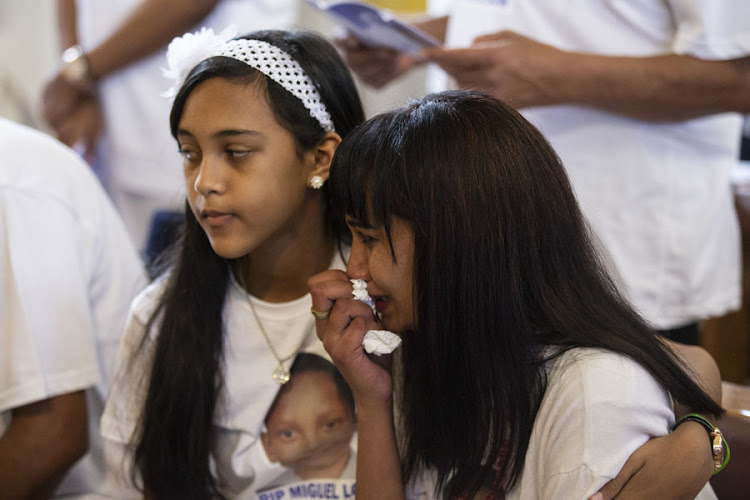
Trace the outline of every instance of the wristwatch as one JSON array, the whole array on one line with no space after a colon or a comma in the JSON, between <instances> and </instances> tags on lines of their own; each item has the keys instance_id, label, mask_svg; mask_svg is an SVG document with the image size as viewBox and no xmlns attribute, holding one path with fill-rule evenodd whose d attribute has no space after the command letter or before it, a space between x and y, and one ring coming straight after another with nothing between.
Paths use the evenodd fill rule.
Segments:
<instances>
[{"instance_id":1,"label":"wristwatch","mask_svg":"<svg viewBox=\"0 0 750 500\"><path fill-rule=\"evenodd\" d=\"M63 65L61 70L61 74L68 82L81 89L87 89L93 84L93 78L91 77L88 58L79 45L73 45L63 51L61 58Z\"/></svg>"},{"instance_id":2,"label":"wristwatch","mask_svg":"<svg viewBox=\"0 0 750 500\"><path fill-rule=\"evenodd\" d=\"M694 413L686 415L681 418L670 428L672 432L681 424L687 421L692 421L697 423L704 427L708 434L711 447L712 456L714 463L714 474L718 473L725 467L729 460L730 456L730 451L729 446L719 428L715 426L703 416Z\"/></svg>"}]
</instances>

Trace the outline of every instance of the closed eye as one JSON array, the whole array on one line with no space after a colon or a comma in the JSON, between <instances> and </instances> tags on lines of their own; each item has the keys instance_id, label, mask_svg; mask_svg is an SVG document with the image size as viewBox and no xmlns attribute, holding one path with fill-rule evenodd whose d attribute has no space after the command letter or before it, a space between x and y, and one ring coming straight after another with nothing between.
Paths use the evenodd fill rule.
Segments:
<instances>
[{"instance_id":1,"label":"closed eye","mask_svg":"<svg viewBox=\"0 0 750 500\"><path fill-rule=\"evenodd\" d=\"M186 161L192 162L196 161L200 159L200 155L197 151L187 148L182 147L177 151L183 158Z\"/></svg>"},{"instance_id":2,"label":"closed eye","mask_svg":"<svg viewBox=\"0 0 750 500\"><path fill-rule=\"evenodd\" d=\"M228 156L232 159L239 159L245 157L250 154L250 150L231 149L227 149L226 152Z\"/></svg>"},{"instance_id":3,"label":"closed eye","mask_svg":"<svg viewBox=\"0 0 750 500\"><path fill-rule=\"evenodd\" d=\"M355 236L361 243L367 247L373 246L378 240L374 237L361 232L362 231L355 230L354 232Z\"/></svg>"}]
</instances>

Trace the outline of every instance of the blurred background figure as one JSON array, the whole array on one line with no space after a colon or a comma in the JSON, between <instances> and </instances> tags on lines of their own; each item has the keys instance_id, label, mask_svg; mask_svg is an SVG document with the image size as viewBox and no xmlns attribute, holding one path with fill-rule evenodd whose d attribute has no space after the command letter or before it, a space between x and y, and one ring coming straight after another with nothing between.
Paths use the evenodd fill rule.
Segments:
<instances>
[{"instance_id":1,"label":"blurred background figure","mask_svg":"<svg viewBox=\"0 0 750 500\"><path fill-rule=\"evenodd\" d=\"M146 282L141 262L119 217L91 170L75 153L43 133L0 118L0 296L0 490L2 498L38 498L91 492L101 477L103 463L99 435L99 423L110 380L110 372L132 299Z\"/></svg>"},{"instance_id":2,"label":"blurred background figure","mask_svg":"<svg viewBox=\"0 0 750 500\"><path fill-rule=\"evenodd\" d=\"M49 68L54 67L57 57L57 43L55 33L54 4L48 0L29 0L21 2L5 1L0 2L0 116L21 123L37 128L45 128L39 96L42 91L44 82L49 76Z\"/></svg>"},{"instance_id":3,"label":"blurred background figure","mask_svg":"<svg viewBox=\"0 0 750 500\"><path fill-rule=\"evenodd\" d=\"M147 248L154 214L160 226L153 228L152 239L157 242L178 223L183 207L184 199L180 157L169 134L168 119L170 100L162 96L169 84L162 74L162 68L166 67L165 47L174 37L201 27L212 27L217 33L233 23L240 33L260 28L289 27L297 18L297 2L289 0L118 0L103 2L95 0L57 0L57 13L62 53L59 69L46 86L43 98L44 115L60 139L78 150L92 164L119 211L137 248L151 259L157 251Z\"/></svg>"},{"instance_id":4,"label":"blurred background figure","mask_svg":"<svg viewBox=\"0 0 750 500\"><path fill-rule=\"evenodd\" d=\"M421 60L347 45L350 63L361 77L382 88L425 60L437 63L460 87L487 91L520 109L548 137L565 164L582 207L621 278L623 291L646 319L667 336L685 343L698 342L698 320L736 310L740 304L740 253L739 234L728 174L738 161L741 115L750 111L750 93L746 92L750 69L750 5L700 0L622 3L602 0L578 5L573 14L565 1L466 0L440 3L450 15L420 25L445 41L448 49L428 50ZM436 78L432 82L436 90L451 84Z\"/></svg>"}]
</instances>

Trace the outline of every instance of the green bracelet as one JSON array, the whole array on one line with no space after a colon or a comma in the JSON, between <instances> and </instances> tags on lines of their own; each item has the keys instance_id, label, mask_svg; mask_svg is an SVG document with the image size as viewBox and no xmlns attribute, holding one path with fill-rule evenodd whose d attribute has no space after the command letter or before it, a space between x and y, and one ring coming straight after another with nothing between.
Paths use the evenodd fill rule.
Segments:
<instances>
[{"instance_id":1,"label":"green bracelet","mask_svg":"<svg viewBox=\"0 0 750 500\"><path fill-rule=\"evenodd\" d=\"M710 421L701 415L693 413L682 417L672 426L670 431L674 431L681 424L688 421L692 421L701 424L707 430L712 448L712 454L714 461L714 475L722 471L729 461L730 457L730 449L726 440L718 427L714 426Z\"/></svg>"}]
</instances>

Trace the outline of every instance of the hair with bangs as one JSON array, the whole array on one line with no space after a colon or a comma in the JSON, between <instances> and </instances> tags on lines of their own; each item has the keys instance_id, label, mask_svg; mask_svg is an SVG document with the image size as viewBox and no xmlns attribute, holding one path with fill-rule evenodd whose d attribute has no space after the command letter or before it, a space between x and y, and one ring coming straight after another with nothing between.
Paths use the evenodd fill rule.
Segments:
<instances>
[{"instance_id":1,"label":"hair with bangs","mask_svg":"<svg viewBox=\"0 0 750 500\"><path fill-rule=\"evenodd\" d=\"M133 480L149 497L191 499L223 498L222 491L211 471L211 454L215 438L213 422L217 399L223 385L222 373L224 324L222 315L229 278L230 262L214 252L206 235L186 203L183 235L172 250L171 267L164 293L149 323L158 323L158 335L145 403L140 415L139 432L135 439L135 464ZM255 31L243 38L262 40L283 50L297 61L315 84L340 136L345 137L356 125L364 120L364 114L354 82L346 65L332 45L321 36L307 31ZM171 130L175 138L186 102L194 89L209 79L220 78L239 83L264 85L268 102L279 123L294 135L298 154L312 149L326 133L300 101L281 86L245 63L228 57L210 57L193 68L175 98L170 117ZM347 243L349 238L342 214L330 208L329 186L322 188L327 233L333 241ZM137 484L136 472L140 474L141 484Z\"/></svg>"},{"instance_id":2,"label":"hair with bangs","mask_svg":"<svg viewBox=\"0 0 750 500\"><path fill-rule=\"evenodd\" d=\"M441 498L472 497L480 488L492 485L497 494L503 492L493 469L507 447L507 460L497 464L506 492L521 474L533 424L546 387L544 363L575 346L601 348L626 355L642 365L679 401L696 410L719 414L722 410L686 375L677 360L619 294L598 256L560 160L540 132L509 106L478 92L455 91L429 95L405 107L379 115L357 128L339 147L333 161L330 183L336 206L360 225L389 229L392 216L405 220L415 232L414 276L418 333L403 335L402 361L394 375L401 418L398 425L406 480L424 466L436 470Z\"/></svg>"}]
</instances>

